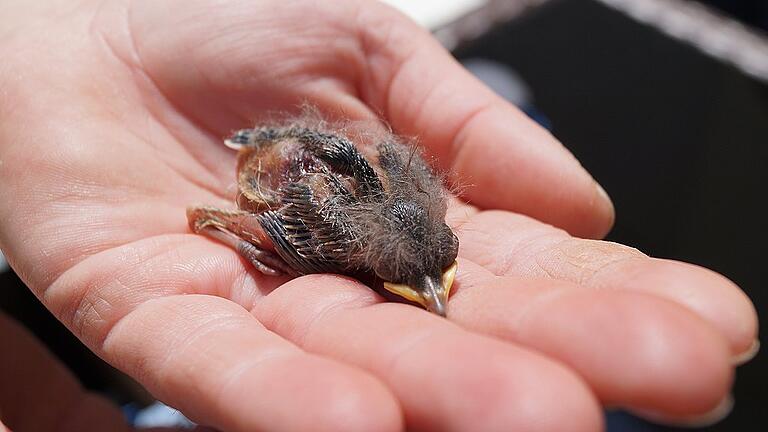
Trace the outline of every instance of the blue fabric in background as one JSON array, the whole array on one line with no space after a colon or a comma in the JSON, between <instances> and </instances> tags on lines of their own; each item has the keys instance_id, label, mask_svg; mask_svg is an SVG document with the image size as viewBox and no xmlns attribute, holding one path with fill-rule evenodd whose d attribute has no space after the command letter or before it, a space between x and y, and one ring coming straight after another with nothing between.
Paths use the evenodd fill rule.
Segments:
<instances>
[{"instance_id":1,"label":"blue fabric in background","mask_svg":"<svg viewBox=\"0 0 768 432\"><path fill-rule=\"evenodd\" d=\"M179 427L191 429L196 425L185 417L181 412L158 401L146 408L140 409L135 404L128 404L123 406L122 410L129 424L138 428L163 427Z\"/></svg>"}]
</instances>

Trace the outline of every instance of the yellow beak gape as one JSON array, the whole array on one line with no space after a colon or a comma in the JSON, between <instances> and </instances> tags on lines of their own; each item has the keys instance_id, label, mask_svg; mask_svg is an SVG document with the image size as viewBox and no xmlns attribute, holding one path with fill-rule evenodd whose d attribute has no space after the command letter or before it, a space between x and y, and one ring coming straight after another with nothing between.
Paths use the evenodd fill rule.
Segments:
<instances>
[{"instance_id":1,"label":"yellow beak gape","mask_svg":"<svg viewBox=\"0 0 768 432\"><path fill-rule=\"evenodd\" d=\"M384 282L384 288L389 291L407 300L415 302L427 308L426 302L421 293L412 287L404 284L397 284L388 282ZM457 261L453 261L455 262L442 271L441 286L442 290L439 295L444 304L447 302L454 279L457 271L458 265Z\"/></svg>"}]
</instances>

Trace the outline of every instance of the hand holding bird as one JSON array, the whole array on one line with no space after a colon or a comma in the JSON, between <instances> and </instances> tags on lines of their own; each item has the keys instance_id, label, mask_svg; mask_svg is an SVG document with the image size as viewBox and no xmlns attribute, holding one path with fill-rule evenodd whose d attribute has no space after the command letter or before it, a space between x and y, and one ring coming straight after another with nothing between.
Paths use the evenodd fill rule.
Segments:
<instances>
[{"instance_id":1,"label":"hand holding bird","mask_svg":"<svg viewBox=\"0 0 768 432\"><path fill-rule=\"evenodd\" d=\"M9 262L44 304L94 352L138 381L158 397L198 421L228 431L353 431L440 430L593 431L602 428L602 405L621 406L659 418L687 421L721 408L731 386L734 364L754 347L756 319L751 303L733 283L710 271L682 263L650 258L629 247L597 241L612 226L611 202L575 159L552 137L469 75L429 34L398 13L375 1L187 1L50 2L8 2L1 17L0 182L0 244ZM264 275L232 247L189 231L184 209L195 202L228 209L238 195L231 187L236 155L219 140L244 125L263 124L269 111L292 111L303 102L311 102L328 118L387 122L399 135L417 136L426 158L468 186L458 202L450 199L445 220L460 241L457 272L447 320L408 305L388 302L355 279L324 274L288 279ZM382 268L373 271L394 283L415 284ZM266 268L278 270L285 259L256 258ZM337 178L356 196L355 175ZM444 271L452 252L429 271ZM43 420L22 411L14 419Z\"/></svg>"}]
</instances>

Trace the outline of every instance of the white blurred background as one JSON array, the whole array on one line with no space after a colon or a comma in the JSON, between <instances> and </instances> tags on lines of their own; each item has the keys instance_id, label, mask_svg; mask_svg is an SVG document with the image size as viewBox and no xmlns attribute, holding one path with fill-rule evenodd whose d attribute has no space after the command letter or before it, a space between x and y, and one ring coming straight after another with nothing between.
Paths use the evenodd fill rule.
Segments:
<instances>
[{"instance_id":1,"label":"white blurred background","mask_svg":"<svg viewBox=\"0 0 768 432\"><path fill-rule=\"evenodd\" d=\"M401 10L423 26L433 30L441 27L453 21L457 18L478 9L485 4L488 0L421 0L417 1L409 0L381 0L385 3L387 3Z\"/></svg>"}]
</instances>

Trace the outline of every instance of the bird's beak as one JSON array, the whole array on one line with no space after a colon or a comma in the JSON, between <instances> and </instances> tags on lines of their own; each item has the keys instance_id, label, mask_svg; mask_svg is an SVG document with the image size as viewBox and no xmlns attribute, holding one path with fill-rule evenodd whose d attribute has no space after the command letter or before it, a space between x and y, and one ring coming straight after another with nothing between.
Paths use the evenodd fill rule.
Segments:
<instances>
[{"instance_id":1,"label":"bird's beak","mask_svg":"<svg viewBox=\"0 0 768 432\"><path fill-rule=\"evenodd\" d=\"M426 275L418 289L404 284L384 283L384 288L393 293L406 299L420 304L430 311L442 316L446 316L446 312L448 299L458 266L456 261L451 265L443 270L440 280Z\"/></svg>"}]
</instances>

